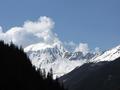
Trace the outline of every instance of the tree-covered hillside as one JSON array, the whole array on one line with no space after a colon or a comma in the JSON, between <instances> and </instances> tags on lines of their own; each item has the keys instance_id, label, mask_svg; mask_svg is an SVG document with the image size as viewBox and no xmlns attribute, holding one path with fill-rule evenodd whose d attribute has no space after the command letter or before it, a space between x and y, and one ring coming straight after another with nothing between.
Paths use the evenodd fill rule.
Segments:
<instances>
[{"instance_id":1,"label":"tree-covered hillside","mask_svg":"<svg viewBox=\"0 0 120 90\"><path fill-rule=\"evenodd\" d=\"M46 76L45 77L45 72L43 73L42 74L41 70L36 71L34 67L32 65L29 59L25 53L24 53L22 48L18 48L18 47L11 43L12 44L6 44L2 41L0 41L0 90L64 90L64 89L58 82L58 80L53 80L52 77L52 73L50 73Z\"/></svg>"}]
</instances>

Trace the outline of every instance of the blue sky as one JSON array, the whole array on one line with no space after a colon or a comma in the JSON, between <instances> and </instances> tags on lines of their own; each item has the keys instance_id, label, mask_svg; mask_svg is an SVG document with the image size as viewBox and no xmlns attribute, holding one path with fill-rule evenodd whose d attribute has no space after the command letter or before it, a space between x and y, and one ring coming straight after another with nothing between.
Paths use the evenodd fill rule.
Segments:
<instances>
[{"instance_id":1,"label":"blue sky","mask_svg":"<svg viewBox=\"0 0 120 90\"><path fill-rule=\"evenodd\" d=\"M25 20L35 20L39 18L41 16L47 16L53 19L55 23L55 25L54 32L57 33L60 40L65 41L72 41L76 43L83 42L88 43L88 44L91 48L100 47L103 49L107 49L115 46L119 44L120 44L120 0L0 0L0 26L2 26L4 31L4 32L14 26L22 26Z\"/></svg>"}]
</instances>

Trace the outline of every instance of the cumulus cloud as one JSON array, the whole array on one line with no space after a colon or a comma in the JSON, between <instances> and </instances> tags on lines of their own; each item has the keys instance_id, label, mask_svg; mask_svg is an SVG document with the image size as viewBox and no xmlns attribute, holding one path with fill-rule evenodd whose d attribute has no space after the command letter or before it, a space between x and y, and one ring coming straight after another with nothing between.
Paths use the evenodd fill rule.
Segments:
<instances>
[{"instance_id":1,"label":"cumulus cloud","mask_svg":"<svg viewBox=\"0 0 120 90\"><path fill-rule=\"evenodd\" d=\"M54 23L51 18L44 16L42 17L41 17L36 21L35 22L31 21L26 21L23 26L26 30L28 32L34 33L34 34L43 32L44 31L48 32L53 29L54 25Z\"/></svg>"},{"instance_id":2,"label":"cumulus cloud","mask_svg":"<svg viewBox=\"0 0 120 90\"><path fill-rule=\"evenodd\" d=\"M24 24L20 27L16 26L9 29L10 30L3 30L5 31L7 32L3 32L3 31L2 27L0 25L0 40L4 40L7 43L13 42L15 44L19 46L22 45L23 47L23 48L29 45L37 43L42 43L51 44L49 45L56 43L56 42L60 42L59 38L58 38L56 33L53 32L53 30L55 23L51 18L44 16L41 17L37 20L36 21L32 21L28 20L24 22ZM68 51L73 52L80 51L84 53L82 54L85 54L89 52L89 48L87 43L83 43L77 44L72 41L68 42L64 42L63 44ZM96 49L97 53L99 50L97 47Z\"/></svg>"},{"instance_id":3,"label":"cumulus cloud","mask_svg":"<svg viewBox=\"0 0 120 90\"><path fill-rule=\"evenodd\" d=\"M39 42L44 43L51 44L57 41L59 41L59 40L56 35L57 34L53 33L54 24L55 24L53 20L51 18L44 16L40 17L37 21L29 21L29 20L24 22L23 26L19 27L15 26L16 27L13 27L5 32L3 32L1 25L0 28L0 40L4 40L7 43L11 42L11 41L17 45L22 45L24 47L28 46L28 45L36 43L41 43Z\"/></svg>"},{"instance_id":4,"label":"cumulus cloud","mask_svg":"<svg viewBox=\"0 0 120 90\"><path fill-rule=\"evenodd\" d=\"M76 44L75 42L71 41L67 42L64 42L64 45L67 50L71 52L82 52L85 56L89 51L90 53L90 49L87 43L82 43ZM97 47L96 49L98 49Z\"/></svg>"},{"instance_id":5,"label":"cumulus cloud","mask_svg":"<svg viewBox=\"0 0 120 90\"><path fill-rule=\"evenodd\" d=\"M87 43L81 43L76 47L75 52L79 52L77 51L83 52L84 56L85 55L89 52L89 48Z\"/></svg>"}]
</instances>

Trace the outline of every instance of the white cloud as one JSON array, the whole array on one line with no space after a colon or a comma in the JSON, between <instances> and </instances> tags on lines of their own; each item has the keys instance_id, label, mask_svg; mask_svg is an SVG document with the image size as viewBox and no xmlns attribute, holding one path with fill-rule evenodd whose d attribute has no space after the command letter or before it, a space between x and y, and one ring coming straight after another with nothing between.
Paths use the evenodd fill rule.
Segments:
<instances>
[{"instance_id":1,"label":"white cloud","mask_svg":"<svg viewBox=\"0 0 120 90\"><path fill-rule=\"evenodd\" d=\"M5 32L5 34L3 31L1 26L0 29L0 39L3 40L8 43L12 41L14 43L17 45L23 45L21 46L25 47L31 44L36 43L41 43L39 42L44 43L51 44L57 41L59 41L59 40L55 34L52 30L53 30L55 22L54 24L54 22L51 18L44 16L42 17L41 17L36 21L29 21L29 20L24 22L24 25L21 27L13 27Z\"/></svg>"},{"instance_id":2,"label":"white cloud","mask_svg":"<svg viewBox=\"0 0 120 90\"><path fill-rule=\"evenodd\" d=\"M64 45L67 50L71 52L82 52L85 56L89 51L90 53L90 48L89 48L87 43L81 43L77 44L72 41L68 41L70 42L64 42Z\"/></svg>"},{"instance_id":3,"label":"white cloud","mask_svg":"<svg viewBox=\"0 0 120 90\"><path fill-rule=\"evenodd\" d=\"M87 43L81 43L76 47L75 52L79 52L77 51L83 52L84 56L85 55L89 52L89 48Z\"/></svg>"},{"instance_id":4,"label":"white cloud","mask_svg":"<svg viewBox=\"0 0 120 90\"><path fill-rule=\"evenodd\" d=\"M54 21L50 18L45 16L41 17L38 20L34 21L29 21L29 20L24 22L24 24L20 27L16 27L18 26L13 27L8 30L5 31L7 32L3 32L3 30L1 26L0 27L0 40L4 40L7 44L8 43L12 41L15 44L19 46L19 45L23 45L21 46L25 47L32 44L39 43L53 44L57 42L60 42L59 38L58 38L56 33L53 32L54 25L55 25ZM80 51L84 53L82 54L85 54L89 52L89 48L87 43L80 43L79 45L75 43L72 41L68 42L65 42L63 43L65 47L68 51L74 52L75 51Z\"/></svg>"},{"instance_id":5,"label":"white cloud","mask_svg":"<svg viewBox=\"0 0 120 90\"><path fill-rule=\"evenodd\" d=\"M23 26L26 30L28 32L35 33L33 34L39 33L46 32L44 31L48 32L52 30L54 26L54 23L51 18L49 18L45 16L41 17L35 22L31 21L26 21Z\"/></svg>"}]
</instances>

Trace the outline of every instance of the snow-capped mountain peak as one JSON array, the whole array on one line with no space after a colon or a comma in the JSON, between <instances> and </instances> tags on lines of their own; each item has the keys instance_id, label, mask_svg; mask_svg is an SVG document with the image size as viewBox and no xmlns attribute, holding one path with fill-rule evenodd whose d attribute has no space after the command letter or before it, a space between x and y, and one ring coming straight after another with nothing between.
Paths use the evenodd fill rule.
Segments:
<instances>
[{"instance_id":1,"label":"snow-capped mountain peak","mask_svg":"<svg viewBox=\"0 0 120 90\"><path fill-rule=\"evenodd\" d=\"M31 60L33 64L34 65L39 68L42 63L45 63L43 64L48 63L52 63L53 62L58 58L62 57L65 51L61 44L55 43L51 45L49 44L41 43L37 43L39 44L34 44L29 46L24 49L25 52L27 53Z\"/></svg>"},{"instance_id":2,"label":"snow-capped mountain peak","mask_svg":"<svg viewBox=\"0 0 120 90\"><path fill-rule=\"evenodd\" d=\"M116 46L116 47L109 50L105 52L99 56L96 57L91 60L91 61L95 62L106 61L111 61L117 59L119 56L120 58L120 45Z\"/></svg>"},{"instance_id":3,"label":"snow-capped mountain peak","mask_svg":"<svg viewBox=\"0 0 120 90\"><path fill-rule=\"evenodd\" d=\"M52 46L50 45L48 45L44 43L37 43L39 44L34 44L29 46L24 49L25 52L32 51L36 51L48 48L52 48Z\"/></svg>"},{"instance_id":4,"label":"snow-capped mountain peak","mask_svg":"<svg viewBox=\"0 0 120 90\"><path fill-rule=\"evenodd\" d=\"M32 64L36 66L36 68L41 68L46 70L47 73L51 68L53 69L53 73L54 77L63 75L71 71L75 68L82 65L83 64L90 61L91 62L108 61L114 60L115 59L119 57L120 57L120 45L103 53L102 54L98 52L98 49L97 52L91 52L87 49L87 45L82 45L82 46L80 45L78 49L74 52L69 52L71 51L66 50L61 42L55 42L51 44L43 43L39 43L31 45L25 48L24 50L27 54L31 60ZM83 50L82 47L84 46L85 46ZM86 52L88 53L83 53ZM88 51L85 51L86 50Z\"/></svg>"},{"instance_id":5,"label":"snow-capped mountain peak","mask_svg":"<svg viewBox=\"0 0 120 90\"><path fill-rule=\"evenodd\" d=\"M61 42L56 42L52 44L40 43L34 44L29 46L24 49L24 50L27 54L31 60L32 64L36 66L36 68L44 68L46 71L47 73L52 67L53 71L53 74L56 76L60 76L65 74L69 72L78 66L83 65L81 64L85 63L88 58L92 58L93 56L93 54L86 54L86 56L84 56L82 52L70 52L65 49Z\"/></svg>"}]
</instances>

